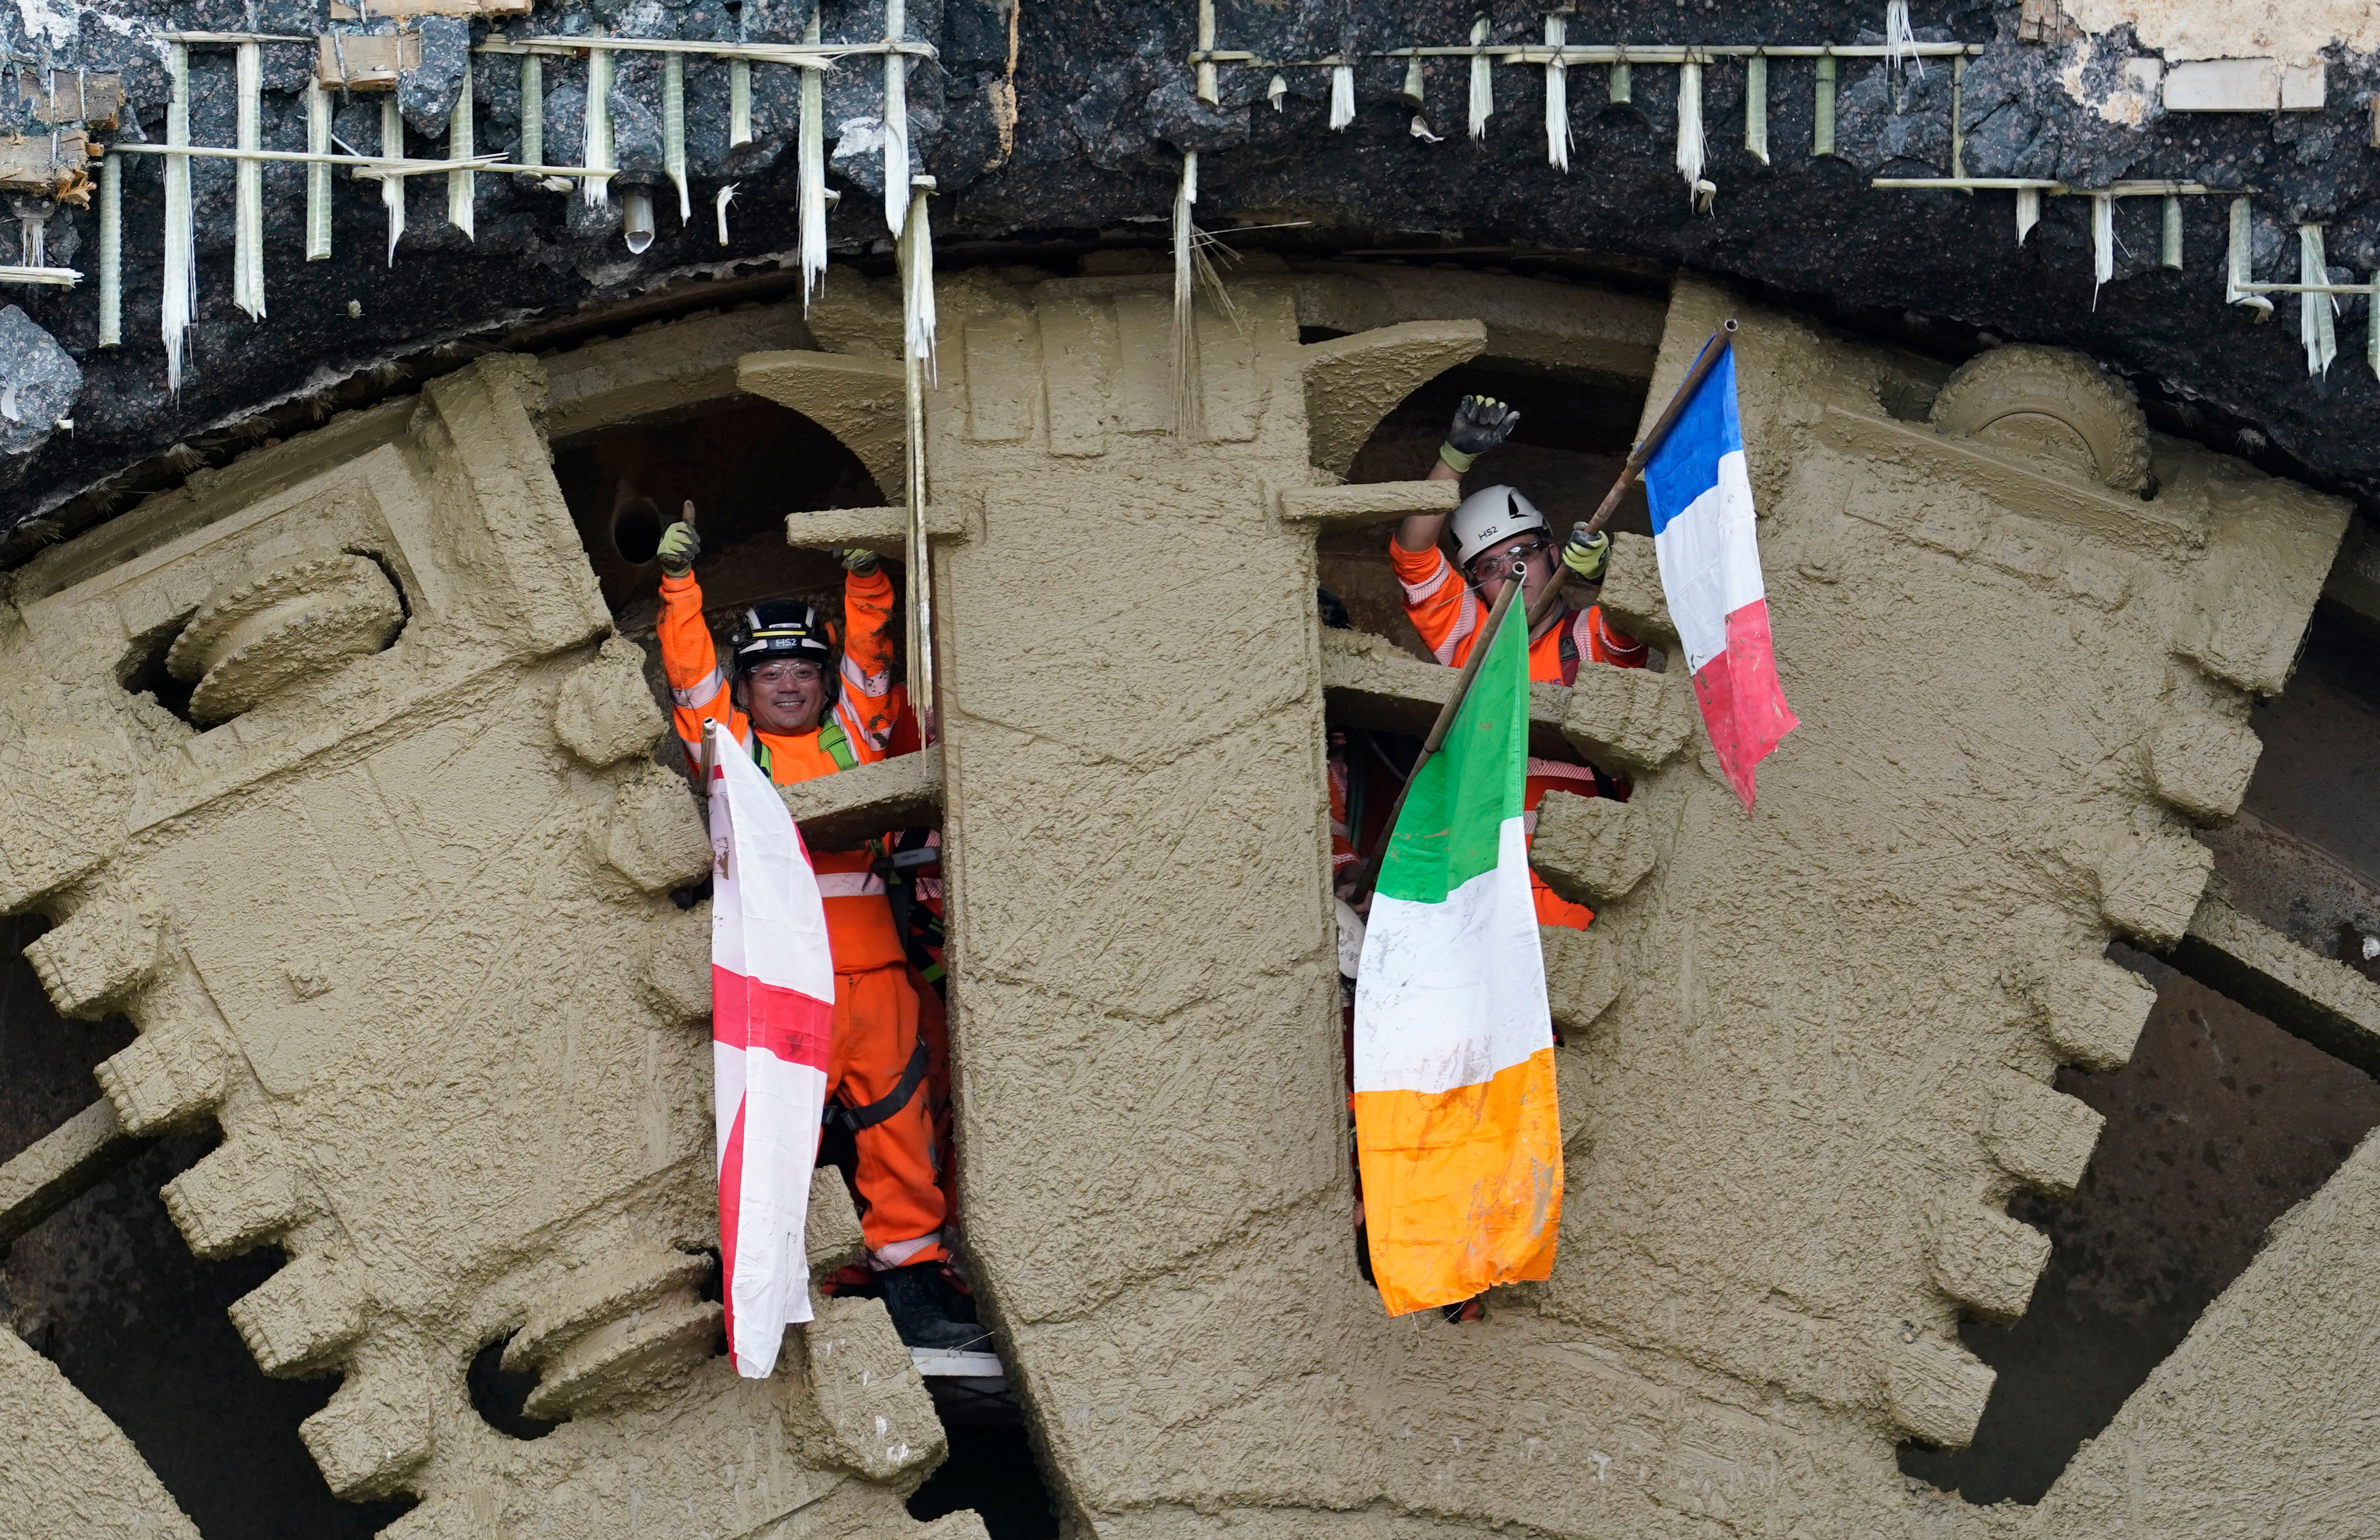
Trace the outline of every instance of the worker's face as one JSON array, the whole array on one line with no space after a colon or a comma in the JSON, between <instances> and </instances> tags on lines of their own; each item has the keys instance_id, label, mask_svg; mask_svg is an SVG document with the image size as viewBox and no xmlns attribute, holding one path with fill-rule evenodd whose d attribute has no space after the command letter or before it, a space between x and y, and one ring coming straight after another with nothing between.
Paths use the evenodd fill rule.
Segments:
<instances>
[{"instance_id":1,"label":"worker's face","mask_svg":"<svg viewBox=\"0 0 2380 1540\"><path fill-rule=\"evenodd\" d=\"M823 668L814 661L781 661L767 662L746 673L741 687L747 711L759 730L781 736L807 733L818 727L826 701L826 677Z\"/></svg>"},{"instance_id":2,"label":"worker's face","mask_svg":"<svg viewBox=\"0 0 2380 1540\"><path fill-rule=\"evenodd\" d=\"M1542 531L1532 531L1500 543L1475 556L1465 570L1486 600L1492 605L1500 596L1509 576L1516 564L1524 566L1523 592L1518 603L1532 608L1554 576L1555 562L1551 544Z\"/></svg>"}]
</instances>

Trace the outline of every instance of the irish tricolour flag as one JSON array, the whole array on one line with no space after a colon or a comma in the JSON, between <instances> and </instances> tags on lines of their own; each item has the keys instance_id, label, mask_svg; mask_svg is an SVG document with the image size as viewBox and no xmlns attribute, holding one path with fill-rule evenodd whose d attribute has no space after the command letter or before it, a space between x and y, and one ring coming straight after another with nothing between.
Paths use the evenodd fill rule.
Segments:
<instances>
[{"instance_id":1,"label":"irish tricolour flag","mask_svg":"<svg viewBox=\"0 0 2380 1540\"><path fill-rule=\"evenodd\" d=\"M1755 513L1739 419L1733 350L1729 346L1706 374L1644 470L1664 592L1719 766L1747 810L1755 803L1755 767L1798 724L1779 683L1755 527Z\"/></svg>"},{"instance_id":2,"label":"irish tricolour flag","mask_svg":"<svg viewBox=\"0 0 2380 1540\"><path fill-rule=\"evenodd\" d=\"M1382 864L1363 946L1356 994L1354 1113L1374 1279L1391 1316L1464 1300L1495 1284L1549 1277L1560 1215L1562 1175L1549 1014L1522 824L1529 701L1524 620L1508 613L1439 752L1415 777Z\"/></svg>"},{"instance_id":3,"label":"irish tricolour flag","mask_svg":"<svg viewBox=\"0 0 2380 1540\"><path fill-rule=\"evenodd\" d=\"M730 1350L740 1376L767 1378L775 1365L785 1325L811 1320L805 1234L809 1193L823 1107L835 980L818 879L789 811L764 774L715 719L706 727L710 825L714 855L712 936L714 1101L724 1302Z\"/></svg>"}]
</instances>

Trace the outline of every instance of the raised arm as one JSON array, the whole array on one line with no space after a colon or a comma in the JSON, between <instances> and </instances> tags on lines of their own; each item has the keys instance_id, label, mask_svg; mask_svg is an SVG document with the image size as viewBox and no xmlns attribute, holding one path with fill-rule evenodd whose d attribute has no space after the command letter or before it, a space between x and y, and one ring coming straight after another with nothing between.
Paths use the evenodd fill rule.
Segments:
<instances>
[{"instance_id":1,"label":"raised arm","mask_svg":"<svg viewBox=\"0 0 2380 1540\"><path fill-rule=\"evenodd\" d=\"M660 588L662 610L657 630L665 675L673 695L673 724L691 760L699 764L704 721L717 717L733 734L737 728L730 686L719 665L714 640L704 619L701 589L691 572L701 547L692 521L693 504L686 503L686 517L664 531L657 555L663 574Z\"/></svg>"},{"instance_id":2,"label":"raised arm","mask_svg":"<svg viewBox=\"0 0 2380 1540\"><path fill-rule=\"evenodd\" d=\"M866 762L886 757L906 691L893 684L895 588L874 552L856 549L839 552L845 567L844 649L837 715L858 758Z\"/></svg>"},{"instance_id":3,"label":"raised arm","mask_svg":"<svg viewBox=\"0 0 2380 1540\"><path fill-rule=\"evenodd\" d=\"M1463 397L1455 413L1449 434L1426 479L1431 480L1459 480L1479 455L1502 443L1518 422L1519 411L1494 398L1475 394ZM1439 540L1449 514L1413 515L1401 521L1395 542L1406 552L1417 553L1430 549Z\"/></svg>"}]
</instances>

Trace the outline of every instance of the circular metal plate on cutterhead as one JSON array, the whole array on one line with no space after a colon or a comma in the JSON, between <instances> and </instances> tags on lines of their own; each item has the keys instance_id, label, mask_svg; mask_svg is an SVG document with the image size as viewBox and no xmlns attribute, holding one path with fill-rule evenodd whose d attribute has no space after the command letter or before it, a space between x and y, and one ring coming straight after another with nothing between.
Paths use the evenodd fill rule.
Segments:
<instances>
[{"instance_id":1,"label":"circular metal plate on cutterhead","mask_svg":"<svg viewBox=\"0 0 2380 1540\"><path fill-rule=\"evenodd\" d=\"M189 704L191 719L201 726L221 722L309 678L327 673L384 648L405 620L395 590L381 569L368 558L345 552L293 559L256 577L220 588L198 612L169 649L166 667L177 678L198 681Z\"/></svg>"}]
</instances>

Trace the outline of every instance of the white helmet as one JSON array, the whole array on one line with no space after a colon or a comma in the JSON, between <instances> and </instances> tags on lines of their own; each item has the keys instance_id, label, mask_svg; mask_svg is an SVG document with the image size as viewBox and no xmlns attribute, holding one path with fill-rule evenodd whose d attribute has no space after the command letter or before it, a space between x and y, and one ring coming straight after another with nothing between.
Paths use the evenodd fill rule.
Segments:
<instances>
[{"instance_id":1,"label":"white helmet","mask_svg":"<svg viewBox=\"0 0 2380 1540\"><path fill-rule=\"evenodd\" d=\"M1457 565L1467 564L1476 554L1529 528L1545 531L1550 540L1550 526L1535 505L1513 488L1499 485L1475 492L1463 501L1452 515L1452 527L1457 544Z\"/></svg>"}]
</instances>

